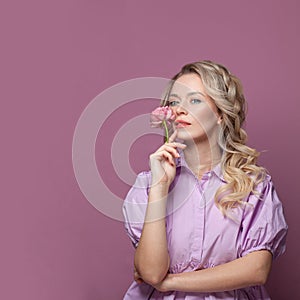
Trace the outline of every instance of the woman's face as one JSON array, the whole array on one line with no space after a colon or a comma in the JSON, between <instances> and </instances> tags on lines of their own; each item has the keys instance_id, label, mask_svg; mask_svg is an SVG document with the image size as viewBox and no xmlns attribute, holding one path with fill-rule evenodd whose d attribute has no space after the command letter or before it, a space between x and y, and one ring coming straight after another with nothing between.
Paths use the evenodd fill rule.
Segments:
<instances>
[{"instance_id":1,"label":"woman's face","mask_svg":"<svg viewBox=\"0 0 300 300\"><path fill-rule=\"evenodd\" d=\"M201 78L196 73L189 73L181 76L176 80L170 94L169 101L169 105L176 117L174 125L178 132L177 137L186 141L192 140L196 142L202 141L212 137L218 132L220 119L216 105L206 94Z\"/></svg>"}]
</instances>

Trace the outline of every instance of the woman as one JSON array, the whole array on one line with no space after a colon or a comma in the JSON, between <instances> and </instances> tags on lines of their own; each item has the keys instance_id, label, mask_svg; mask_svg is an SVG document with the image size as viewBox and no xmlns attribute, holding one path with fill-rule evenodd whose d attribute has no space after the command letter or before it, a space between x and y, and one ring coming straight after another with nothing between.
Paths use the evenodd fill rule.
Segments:
<instances>
[{"instance_id":1,"label":"woman","mask_svg":"<svg viewBox=\"0 0 300 300\"><path fill-rule=\"evenodd\" d=\"M245 145L247 136L242 126L245 118L245 102L240 81L223 66L209 61L201 61L185 65L179 73L173 77L162 104L171 108L174 115L173 132L169 140L150 156L150 171L140 173L124 202L123 211L125 218L125 228L135 247L134 266L134 281L123 299L270 299L264 287L274 259L284 252L287 229L282 207L269 174L256 163L259 152Z\"/></svg>"}]
</instances>

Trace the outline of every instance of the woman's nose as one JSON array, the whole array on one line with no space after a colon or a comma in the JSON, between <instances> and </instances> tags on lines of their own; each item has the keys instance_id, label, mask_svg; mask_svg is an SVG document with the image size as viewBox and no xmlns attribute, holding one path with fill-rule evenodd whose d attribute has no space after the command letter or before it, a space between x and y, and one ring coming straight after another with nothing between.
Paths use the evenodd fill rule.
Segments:
<instances>
[{"instance_id":1,"label":"woman's nose","mask_svg":"<svg viewBox=\"0 0 300 300\"><path fill-rule=\"evenodd\" d=\"M177 109L175 110L177 115L186 114L187 114L187 110L181 105L179 105L175 108Z\"/></svg>"}]
</instances>

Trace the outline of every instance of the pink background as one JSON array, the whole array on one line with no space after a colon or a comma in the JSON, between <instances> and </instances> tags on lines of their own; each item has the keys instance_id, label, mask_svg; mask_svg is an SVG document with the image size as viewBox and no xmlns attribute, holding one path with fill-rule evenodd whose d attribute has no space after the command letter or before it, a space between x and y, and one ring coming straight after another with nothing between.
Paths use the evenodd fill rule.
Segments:
<instances>
[{"instance_id":1,"label":"pink background","mask_svg":"<svg viewBox=\"0 0 300 300\"><path fill-rule=\"evenodd\" d=\"M268 150L260 160L270 171L285 208L286 216L290 227L286 254L274 263L268 286L272 299L300 299L299 284L299 215L300 207L296 179L299 172L299 135L296 120L299 116L299 10L300 6L297 0L231 1L99 1L91 0L13 1L3 0L0 7L1 55L0 71L1 75L1 185L2 189L0 227L1 240L0 261L0 299L49 300L80 300L121 299L132 279L132 267L133 249L121 223L102 214L91 205L80 191L73 172L71 151L74 129L83 110L94 97L107 88L121 81L143 76L172 77L184 63L202 59L210 59L222 63L241 78L249 104L248 122L249 144L260 150ZM139 160L130 159L136 171L147 168L147 154L155 145L148 146L144 137L134 143L132 151L141 156ZM101 141L97 140L97 161L102 163L111 140L111 132L108 125ZM129 186L115 184L119 195L125 196ZM107 160L105 167L107 177L114 181L114 174ZM149 112L154 103L149 102L145 107ZM128 106L127 111L128 117L133 108Z\"/></svg>"}]
</instances>

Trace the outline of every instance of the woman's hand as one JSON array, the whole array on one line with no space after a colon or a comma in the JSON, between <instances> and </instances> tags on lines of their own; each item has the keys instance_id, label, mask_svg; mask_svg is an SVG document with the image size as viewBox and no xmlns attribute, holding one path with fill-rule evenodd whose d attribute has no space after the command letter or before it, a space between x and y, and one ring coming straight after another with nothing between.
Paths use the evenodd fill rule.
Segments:
<instances>
[{"instance_id":1,"label":"woman's hand","mask_svg":"<svg viewBox=\"0 0 300 300\"><path fill-rule=\"evenodd\" d=\"M134 266L134 280L138 283L144 283L144 280L143 280L138 272Z\"/></svg>"},{"instance_id":2,"label":"woman's hand","mask_svg":"<svg viewBox=\"0 0 300 300\"><path fill-rule=\"evenodd\" d=\"M169 139L169 142L162 145L157 151L150 155L150 165L152 176L152 185L155 184L161 183L170 185L174 179L176 173L175 158L179 157L179 152L178 154L177 148L185 149L186 145L174 141L177 135L176 129Z\"/></svg>"},{"instance_id":3,"label":"woman's hand","mask_svg":"<svg viewBox=\"0 0 300 300\"><path fill-rule=\"evenodd\" d=\"M168 292L173 290L172 287L172 279L174 276L174 274L167 274L165 278L159 283L155 285L152 286L157 290L161 292Z\"/></svg>"},{"instance_id":4,"label":"woman's hand","mask_svg":"<svg viewBox=\"0 0 300 300\"><path fill-rule=\"evenodd\" d=\"M152 286L157 290L161 292L166 292L171 291L171 287L170 285L172 278L175 275L171 274L167 274L167 276L159 283L155 285ZM134 270L134 280L139 284L144 283L144 281L141 277L139 273L137 271L135 267Z\"/></svg>"}]
</instances>

